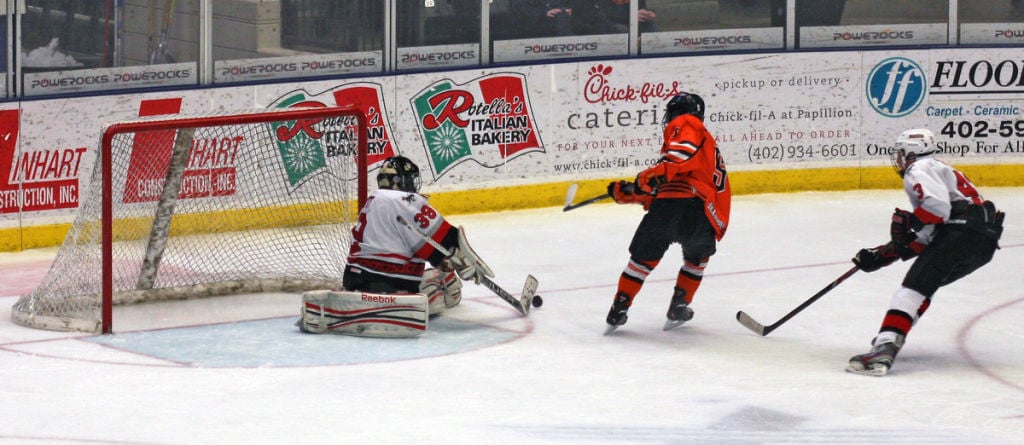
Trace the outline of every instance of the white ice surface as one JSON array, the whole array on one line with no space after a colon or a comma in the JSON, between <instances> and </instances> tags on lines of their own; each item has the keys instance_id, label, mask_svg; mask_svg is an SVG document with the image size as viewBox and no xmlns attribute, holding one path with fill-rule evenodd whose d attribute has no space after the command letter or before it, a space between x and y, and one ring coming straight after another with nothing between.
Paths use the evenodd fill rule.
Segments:
<instances>
[{"instance_id":1,"label":"white ice surface","mask_svg":"<svg viewBox=\"0 0 1024 445\"><path fill-rule=\"evenodd\" d=\"M1024 444L1024 268L1024 188L989 188L982 191L1008 213L1001 249L987 267L939 291L887 377L875 378L843 372L848 357L865 352L909 263L899 263L872 274L857 273L767 337L756 336L734 320L739 309L765 324L775 321L847 270L855 250L885 242L892 208L908 204L899 190L735 196L730 230L710 264L694 303L695 319L674 331L661 331L674 277L682 258L674 246L637 297L628 323L610 336L601 335L615 285L628 256L626 249L642 209L600 203L564 213L558 208L449 217L465 227L475 249L497 273L495 281L517 295L527 273L537 276L545 305L524 319L484 288L467 282L464 303L434 321L422 338L386 340L298 334L290 323L298 313L297 295L237 297L119 308L115 315L115 334L104 338L23 328L10 322L9 309L18 294L38 282L55 250L50 248L0 256L0 443L180 444L205 443L640 443L761 444L794 443Z\"/></svg>"}]
</instances>

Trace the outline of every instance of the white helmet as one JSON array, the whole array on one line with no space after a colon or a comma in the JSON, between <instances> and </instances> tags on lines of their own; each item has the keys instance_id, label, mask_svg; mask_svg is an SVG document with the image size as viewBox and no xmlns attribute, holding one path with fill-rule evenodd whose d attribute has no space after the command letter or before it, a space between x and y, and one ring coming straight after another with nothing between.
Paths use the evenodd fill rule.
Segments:
<instances>
[{"instance_id":1,"label":"white helmet","mask_svg":"<svg viewBox=\"0 0 1024 445\"><path fill-rule=\"evenodd\" d=\"M933 131L926 129L910 129L903 132L896 138L894 149L891 154L892 163L898 174L902 177L907 169L916 159L934 154L937 149L935 145Z\"/></svg>"}]
</instances>

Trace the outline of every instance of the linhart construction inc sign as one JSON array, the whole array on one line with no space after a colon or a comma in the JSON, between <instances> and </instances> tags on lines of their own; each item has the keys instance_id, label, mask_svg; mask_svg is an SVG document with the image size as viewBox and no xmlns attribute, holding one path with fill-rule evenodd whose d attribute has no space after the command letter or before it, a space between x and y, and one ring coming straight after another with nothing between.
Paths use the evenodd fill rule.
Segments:
<instances>
[{"instance_id":1,"label":"linhart construction inc sign","mask_svg":"<svg viewBox=\"0 0 1024 445\"><path fill-rule=\"evenodd\" d=\"M75 208L79 205L79 174L83 155L86 151L86 147L44 149L17 153L17 144L19 132L19 109L0 110L0 214Z\"/></svg>"},{"instance_id":2,"label":"linhart construction inc sign","mask_svg":"<svg viewBox=\"0 0 1024 445\"><path fill-rule=\"evenodd\" d=\"M355 156L357 129L353 117L342 117L338 122L295 122L292 127L275 132L279 138L278 147L287 173L289 185L294 188L300 185L308 179L321 173L336 172L331 167L336 160ZM366 117L368 130L367 151L367 162L371 170L388 158L396 155L393 142L394 138L384 105L380 85L369 83L355 83L337 87L315 95L310 94L304 90L296 90L282 96L268 107L272 109L322 107L338 105L351 105L363 112Z\"/></svg>"},{"instance_id":3,"label":"linhart construction inc sign","mask_svg":"<svg viewBox=\"0 0 1024 445\"><path fill-rule=\"evenodd\" d=\"M236 157L245 139L240 133L218 137L197 137L192 140L182 174L178 197L182 199L195 199L235 195L236 191ZM124 203L158 202L165 188L166 172L170 167L177 131L172 128L162 130L138 132L131 137L131 150L122 199ZM179 97L141 101L138 113L139 117L179 115L184 100Z\"/></svg>"},{"instance_id":4,"label":"linhart construction inc sign","mask_svg":"<svg viewBox=\"0 0 1024 445\"><path fill-rule=\"evenodd\" d=\"M410 102L417 119L417 127L426 150L431 170L435 180L463 162L473 161L487 168L496 168L515 158L531 152L544 152L527 93L525 77L518 73L498 73L481 77L460 85L448 79L438 81L411 98Z\"/></svg>"}]
</instances>

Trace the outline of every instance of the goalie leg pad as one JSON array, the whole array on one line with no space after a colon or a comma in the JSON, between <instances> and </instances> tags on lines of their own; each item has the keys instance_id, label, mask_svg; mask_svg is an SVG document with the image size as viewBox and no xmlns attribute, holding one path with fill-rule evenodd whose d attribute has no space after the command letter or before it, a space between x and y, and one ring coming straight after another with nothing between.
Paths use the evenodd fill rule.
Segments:
<instances>
[{"instance_id":1,"label":"goalie leg pad","mask_svg":"<svg viewBox=\"0 0 1024 445\"><path fill-rule=\"evenodd\" d=\"M464 280L472 280L478 285L484 276L489 277L494 277L494 273L489 267L475 252L469 244L463 228L459 226L458 230L459 234L458 247L453 250L450 260L452 264L456 269L460 278Z\"/></svg>"},{"instance_id":2,"label":"goalie leg pad","mask_svg":"<svg viewBox=\"0 0 1024 445\"><path fill-rule=\"evenodd\" d=\"M422 334L428 327L427 299L425 295L405 293L395 294L385 294L349 291L315 290L303 293L301 312L300 329L307 333L326 333L373 337L414 337Z\"/></svg>"},{"instance_id":3,"label":"goalie leg pad","mask_svg":"<svg viewBox=\"0 0 1024 445\"><path fill-rule=\"evenodd\" d=\"M462 282L458 278L454 271L446 271L439 269L428 269L424 273L419 289L421 294L425 295L428 301L429 307L429 314L434 315L439 313L448 308L458 305L461 301Z\"/></svg>"}]
</instances>

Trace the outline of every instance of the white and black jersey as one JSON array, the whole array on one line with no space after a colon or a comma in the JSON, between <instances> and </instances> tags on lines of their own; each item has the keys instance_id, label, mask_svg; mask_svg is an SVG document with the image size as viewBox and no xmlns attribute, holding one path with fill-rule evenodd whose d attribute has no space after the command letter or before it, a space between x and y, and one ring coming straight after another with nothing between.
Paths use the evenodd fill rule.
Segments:
<instances>
[{"instance_id":1,"label":"white and black jersey","mask_svg":"<svg viewBox=\"0 0 1024 445\"><path fill-rule=\"evenodd\" d=\"M926 226L918 232L917 242L927 245L935 235L935 225L944 223L950 219L954 202L961 201L970 204L982 204L984 201L974 184L964 175L946 163L930 157L925 157L916 160L906 169L903 179L904 188L912 205L914 217Z\"/></svg>"},{"instance_id":2,"label":"white and black jersey","mask_svg":"<svg viewBox=\"0 0 1024 445\"><path fill-rule=\"evenodd\" d=\"M937 289L963 278L990 261L998 247L998 241L1002 232L1002 220L993 203L985 201L973 183L961 172L941 161L926 156L913 161L904 172L904 186L913 208L913 217L924 225L917 233L915 243L922 246L914 249L919 255L904 277L902 288L909 289L893 297L895 302L910 295L914 303L921 306L917 309L890 309L890 314L902 311L902 315L887 317L882 329L905 335L915 319L923 313Z\"/></svg>"},{"instance_id":3,"label":"white and black jersey","mask_svg":"<svg viewBox=\"0 0 1024 445\"><path fill-rule=\"evenodd\" d=\"M371 194L359 215L359 221L352 231L352 242L347 261L350 268L354 268L391 278L419 282L423 274L427 260L438 260L440 253L432 246L398 220L399 215L425 235L443 245L452 243L450 239L457 231L430 205L426 198L419 194L387 189L379 189Z\"/></svg>"}]
</instances>

